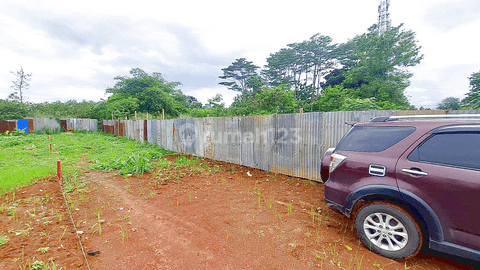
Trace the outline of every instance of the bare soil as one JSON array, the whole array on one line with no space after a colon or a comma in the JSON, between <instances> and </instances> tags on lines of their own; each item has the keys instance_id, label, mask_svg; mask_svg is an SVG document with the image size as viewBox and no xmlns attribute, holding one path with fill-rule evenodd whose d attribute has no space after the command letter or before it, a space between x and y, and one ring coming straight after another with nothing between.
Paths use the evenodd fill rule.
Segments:
<instances>
[{"instance_id":1,"label":"bare soil","mask_svg":"<svg viewBox=\"0 0 480 270\"><path fill-rule=\"evenodd\" d=\"M475 262L434 252L426 249L412 259L401 261L391 260L370 252L367 247L360 243L351 220L326 208L323 199L323 186L315 182L226 163L205 159L211 168L217 168L217 172L202 172L171 166L164 170L146 174L141 177L126 177L98 171L88 171L79 176L89 182L86 187L67 194L76 231L69 214L59 184L54 177L43 179L34 185L21 188L0 197L0 236L9 236L9 241L0 247L0 269L32 269L34 261L43 261L49 267L55 264L58 269L147 269L440 269L478 269L479 265ZM176 156L168 156L168 160L175 160Z\"/></svg>"}]
</instances>

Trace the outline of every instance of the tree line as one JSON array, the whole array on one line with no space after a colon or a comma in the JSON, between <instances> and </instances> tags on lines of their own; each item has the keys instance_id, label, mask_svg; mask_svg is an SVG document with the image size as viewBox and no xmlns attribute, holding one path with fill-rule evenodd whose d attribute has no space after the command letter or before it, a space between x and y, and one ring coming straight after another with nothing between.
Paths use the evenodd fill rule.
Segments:
<instances>
[{"instance_id":1,"label":"tree line","mask_svg":"<svg viewBox=\"0 0 480 270\"><path fill-rule=\"evenodd\" d=\"M169 82L158 72L148 73L139 68L131 69L128 76L115 76L115 86L106 89L106 93L111 94L108 99L97 102L74 101L33 104L24 101L23 90L28 89L31 74L25 74L23 68L16 73L12 72L17 78L13 83L14 91L7 100L0 100L0 120L28 117L79 118L106 119L131 119L135 116L145 119L147 115L152 119L187 117L230 116L295 113L301 108L306 112L322 111L375 110L400 109L417 109L409 103L404 91L410 84L411 73L408 69L420 63L423 58L413 31L403 29L403 25L396 26L379 35L374 24L366 33L358 35L343 44L333 44L330 37L318 33L304 41L290 44L276 52L269 55L266 66L261 68L244 58L237 59L229 66L222 69L220 85L238 93L230 107L226 108L220 93L208 100L207 104L201 104L195 97L184 94L180 89L181 82ZM438 109L480 109L480 71L470 76L470 91L463 100L451 97L445 99L438 105Z\"/></svg>"}]
</instances>

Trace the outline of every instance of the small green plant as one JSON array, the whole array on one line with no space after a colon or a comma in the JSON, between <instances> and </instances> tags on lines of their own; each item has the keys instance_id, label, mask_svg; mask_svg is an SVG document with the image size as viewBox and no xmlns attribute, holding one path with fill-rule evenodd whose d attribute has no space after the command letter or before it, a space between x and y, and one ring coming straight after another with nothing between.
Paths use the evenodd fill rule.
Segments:
<instances>
[{"instance_id":1,"label":"small green plant","mask_svg":"<svg viewBox=\"0 0 480 270\"><path fill-rule=\"evenodd\" d=\"M272 209L274 200L274 197L273 196L269 196L271 197L266 201L268 209Z\"/></svg>"},{"instance_id":2,"label":"small green plant","mask_svg":"<svg viewBox=\"0 0 480 270\"><path fill-rule=\"evenodd\" d=\"M56 266L55 262L51 261L47 262L47 263L43 269L56 270L57 270L57 266ZM58 270L68 269L64 266L60 268L58 268Z\"/></svg>"},{"instance_id":3,"label":"small green plant","mask_svg":"<svg viewBox=\"0 0 480 270\"><path fill-rule=\"evenodd\" d=\"M257 188L255 192L255 193L257 196L258 207L261 208L261 192L260 188Z\"/></svg>"},{"instance_id":4,"label":"small green plant","mask_svg":"<svg viewBox=\"0 0 480 270\"><path fill-rule=\"evenodd\" d=\"M292 214L293 208L293 206L291 202L290 201L287 205L287 211L289 215Z\"/></svg>"},{"instance_id":5,"label":"small green plant","mask_svg":"<svg viewBox=\"0 0 480 270\"><path fill-rule=\"evenodd\" d=\"M378 263L374 262L373 265L375 267L379 269L379 270L383 270L385 268L383 267L382 266L382 265Z\"/></svg>"},{"instance_id":6,"label":"small green plant","mask_svg":"<svg viewBox=\"0 0 480 270\"><path fill-rule=\"evenodd\" d=\"M17 222L18 222L18 215L17 208L17 204L14 204L10 207L8 207L8 215L13 216L14 220Z\"/></svg>"},{"instance_id":7,"label":"small green plant","mask_svg":"<svg viewBox=\"0 0 480 270\"><path fill-rule=\"evenodd\" d=\"M58 221L62 221L63 213L59 212L56 213L56 219L57 217Z\"/></svg>"},{"instance_id":8,"label":"small green plant","mask_svg":"<svg viewBox=\"0 0 480 270\"><path fill-rule=\"evenodd\" d=\"M47 253L49 251L50 247L41 247L37 249L37 251L43 254Z\"/></svg>"},{"instance_id":9,"label":"small green plant","mask_svg":"<svg viewBox=\"0 0 480 270\"><path fill-rule=\"evenodd\" d=\"M361 270L362 269L361 265L362 267L362 263L364 255L363 255L358 259L357 264L357 270Z\"/></svg>"},{"instance_id":10,"label":"small green plant","mask_svg":"<svg viewBox=\"0 0 480 270\"><path fill-rule=\"evenodd\" d=\"M97 208L94 212L94 213L97 218L97 224L93 224L95 225L91 228L93 229L93 227L98 226L98 227L95 231L94 230L92 234L97 231L98 231L99 235L103 234L102 233L102 232L101 221L102 223L101 216L101 210Z\"/></svg>"},{"instance_id":11,"label":"small green plant","mask_svg":"<svg viewBox=\"0 0 480 270\"><path fill-rule=\"evenodd\" d=\"M40 269L44 268L45 264L43 261L37 261L39 260L35 261L30 267L29 265L29 270L33 270Z\"/></svg>"},{"instance_id":12,"label":"small green plant","mask_svg":"<svg viewBox=\"0 0 480 270\"><path fill-rule=\"evenodd\" d=\"M125 238L126 237L128 237L128 231L125 227L125 230L120 224L119 227L120 225L121 241L122 245L124 244Z\"/></svg>"},{"instance_id":13,"label":"small green plant","mask_svg":"<svg viewBox=\"0 0 480 270\"><path fill-rule=\"evenodd\" d=\"M19 234L28 236L30 232L31 229L32 231L32 229L28 223L27 226L29 228L25 229L20 229L16 231L16 234Z\"/></svg>"},{"instance_id":14,"label":"small green plant","mask_svg":"<svg viewBox=\"0 0 480 270\"><path fill-rule=\"evenodd\" d=\"M63 232L60 234L59 238L59 242L62 240L65 235L68 228L68 226L64 225L59 228L63 228Z\"/></svg>"},{"instance_id":15,"label":"small green plant","mask_svg":"<svg viewBox=\"0 0 480 270\"><path fill-rule=\"evenodd\" d=\"M314 225L315 221L315 210L313 206L311 208L311 214L312 222Z\"/></svg>"},{"instance_id":16,"label":"small green plant","mask_svg":"<svg viewBox=\"0 0 480 270\"><path fill-rule=\"evenodd\" d=\"M9 240L10 239L6 236L0 235L0 246L1 246L8 242Z\"/></svg>"}]
</instances>

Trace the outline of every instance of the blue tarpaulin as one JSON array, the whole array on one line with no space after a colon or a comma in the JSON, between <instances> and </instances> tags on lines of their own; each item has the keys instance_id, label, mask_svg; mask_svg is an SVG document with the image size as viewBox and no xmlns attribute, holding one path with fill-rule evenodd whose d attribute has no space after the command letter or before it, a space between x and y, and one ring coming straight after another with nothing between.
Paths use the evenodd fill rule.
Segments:
<instances>
[{"instance_id":1,"label":"blue tarpaulin","mask_svg":"<svg viewBox=\"0 0 480 270\"><path fill-rule=\"evenodd\" d=\"M29 131L28 128L28 119L17 119L17 128L23 130L27 135Z\"/></svg>"}]
</instances>

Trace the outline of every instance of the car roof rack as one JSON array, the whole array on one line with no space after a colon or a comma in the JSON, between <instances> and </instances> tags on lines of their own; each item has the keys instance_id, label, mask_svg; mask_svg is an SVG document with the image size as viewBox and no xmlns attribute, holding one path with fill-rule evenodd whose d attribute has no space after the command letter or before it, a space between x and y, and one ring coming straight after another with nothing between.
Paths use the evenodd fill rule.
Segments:
<instances>
[{"instance_id":1,"label":"car roof rack","mask_svg":"<svg viewBox=\"0 0 480 270\"><path fill-rule=\"evenodd\" d=\"M399 116L379 117L375 118L370 121L371 122L380 122L396 121L400 121L431 120L471 120L477 118L480 120L480 114L443 114L441 115L411 115Z\"/></svg>"}]
</instances>

